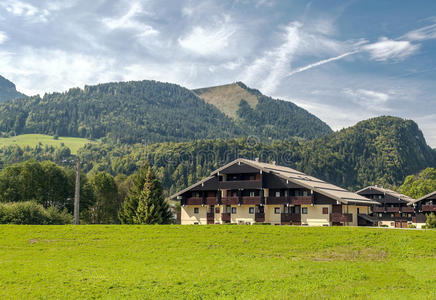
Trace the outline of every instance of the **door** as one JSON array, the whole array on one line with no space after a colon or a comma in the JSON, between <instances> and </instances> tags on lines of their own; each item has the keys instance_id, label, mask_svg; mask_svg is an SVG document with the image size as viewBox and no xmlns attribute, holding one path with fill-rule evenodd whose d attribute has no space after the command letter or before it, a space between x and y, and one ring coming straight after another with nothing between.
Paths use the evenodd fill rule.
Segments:
<instances>
[{"instance_id":1,"label":"door","mask_svg":"<svg viewBox=\"0 0 436 300\"><path fill-rule=\"evenodd\" d=\"M407 221L403 221L402 224L402 228L407 228L408 226Z\"/></svg>"},{"instance_id":2,"label":"door","mask_svg":"<svg viewBox=\"0 0 436 300\"><path fill-rule=\"evenodd\" d=\"M395 228L401 228L401 222L399 221L395 221Z\"/></svg>"}]
</instances>

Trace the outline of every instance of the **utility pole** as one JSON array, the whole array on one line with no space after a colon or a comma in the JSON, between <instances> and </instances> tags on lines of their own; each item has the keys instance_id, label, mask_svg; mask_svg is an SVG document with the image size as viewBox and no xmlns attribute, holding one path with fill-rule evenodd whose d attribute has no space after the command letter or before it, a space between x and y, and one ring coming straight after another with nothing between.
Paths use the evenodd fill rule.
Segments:
<instances>
[{"instance_id":1,"label":"utility pole","mask_svg":"<svg viewBox=\"0 0 436 300\"><path fill-rule=\"evenodd\" d=\"M79 225L79 212L80 192L80 162L78 158L76 160L76 176L75 189L74 208L74 225Z\"/></svg>"}]
</instances>

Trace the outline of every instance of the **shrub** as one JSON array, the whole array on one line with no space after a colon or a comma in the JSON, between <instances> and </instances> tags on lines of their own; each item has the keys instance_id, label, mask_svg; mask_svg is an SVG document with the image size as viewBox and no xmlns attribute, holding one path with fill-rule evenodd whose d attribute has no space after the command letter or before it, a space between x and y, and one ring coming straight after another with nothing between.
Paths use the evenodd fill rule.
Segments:
<instances>
[{"instance_id":1,"label":"shrub","mask_svg":"<svg viewBox=\"0 0 436 300\"><path fill-rule=\"evenodd\" d=\"M433 212L431 213L427 216L426 227L426 228L430 229L431 228L436 228L436 216Z\"/></svg>"},{"instance_id":2,"label":"shrub","mask_svg":"<svg viewBox=\"0 0 436 300\"><path fill-rule=\"evenodd\" d=\"M61 211L54 207L50 207L46 209L43 206L32 201L26 202L18 202L12 203L0 204L0 224L15 224L38 225L55 225L72 224L72 216L65 211Z\"/></svg>"},{"instance_id":3,"label":"shrub","mask_svg":"<svg viewBox=\"0 0 436 300\"><path fill-rule=\"evenodd\" d=\"M413 224L408 224L408 228L415 228L417 227Z\"/></svg>"}]
</instances>

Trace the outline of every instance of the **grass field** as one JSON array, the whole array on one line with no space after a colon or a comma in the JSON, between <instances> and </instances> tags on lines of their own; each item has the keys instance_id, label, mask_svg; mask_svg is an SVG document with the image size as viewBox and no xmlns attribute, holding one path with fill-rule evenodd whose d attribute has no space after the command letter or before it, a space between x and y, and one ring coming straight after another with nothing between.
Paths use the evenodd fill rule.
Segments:
<instances>
[{"instance_id":1,"label":"grass field","mask_svg":"<svg viewBox=\"0 0 436 300\"><path fill-rule=\"evenodd\" d=\"M41 143L44 145L50 145L55 147L59 147L62 143L71 150L73 154L77 153L77 150L82 147L86 144L91 142L90 140L82 138L64 137L60 137L56 140L53 136L38 134L25 134L23 135L19 135L15 137L5 138L0 138L0 147L5 146L12 145L25 146L29 146L33 147Z\"/></svg>"},{"instance_id":2,"label":"grass field","mask_svg":"<svg viewBox=\"0 0 436 300\"><path fill-rule=\"evenodd\" d=\"M321 299L325 298L346 299L436 299L436 231L375 229L365 228L317 228L273 226L10 226L0 226L0 299L54 298L82 299L87 298L181 299L217 298L240 299Z\"/></svg>"}]
</instances>

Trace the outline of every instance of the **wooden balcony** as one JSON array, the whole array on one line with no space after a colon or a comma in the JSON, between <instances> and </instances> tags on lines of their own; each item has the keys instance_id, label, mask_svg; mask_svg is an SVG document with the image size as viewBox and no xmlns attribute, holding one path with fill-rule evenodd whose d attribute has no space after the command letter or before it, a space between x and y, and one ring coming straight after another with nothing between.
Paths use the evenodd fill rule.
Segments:
<instances>
[{"instance_id":1,"label":"wooden balcony","mask_svg":"<svg viewBox=\"0 0 436 300\"><path fill-rule=\"evenodd\" d=\"M404 213L412 213L414 212L414 208L410 206L404 206L406 207L401 207L400 211Z\"/></svg>"},{"instance_id":2,"label":"wooden balcony","mask_svg":"<svg viewBox=\"0 0 436 300\"><path fill-rule=\"evenodd\" d=\"M214 224L215 214L213 213L207 213L207 224Z\"/></svg>"},{"instance_id":3,"label":"wooden balcony","mask_svg":"<svg viewBox=\"0 0 436 300\"><path fill-rule=\"evenodd\" d=\"M422 205L421 211L422 210L424 212L436 212L436 205L432 204L434 205Z\"/></svg>"},{"instance_id":4,"label":"wooden balcony","mask_svg":"<svg viewBox=\"0 0 436 300\"><path fill-rule=\"evenodd\" d=\"M265 214L263 213L255 213L255 222L265 222Z\"/></svg>"},{"instance_id":5,"label":"wooden balcony","mask_svg":"<svg viewBox=\"0 0 436 300\"><path fill-rule=\"evenodd\" d=\"M281 216L281 222L285 222L286 223L290 222L295 223L300 223L301 221L301 214L291 213L282 213Z\"/></svg>"},{"instance_id":6,"label":"wooden balcony","mask_svg":"<svg viewBox=\"0 0 436 300\"><path fill-rule=\"evenodd\" d=\"M286 204L301 205L305 204L309 205L312 204L312 196L293 196L289 197L268 197L266 203L266 204L271 205L282 205Z\"/></svg>"},{"instance_id":7,"label":"wooden balcony","mask_svg":"<svg viewBox=\"0 0 436 300\"><path fill-rule=\"evenodd\" d=\"M378 213L383 213L385 212L385 208L381 206L377 206L373 207L373 212Z\"/></svg>"},{"instance_id":8,"label":"wooden balcony","mask_svg":"<svg viewBox=\"0 0 436 300\"><path fill-rule=\"evenodd\" d=\"M352 214L347 214L335 213L331 213L330 216L330 222L352 222Z\"/></svg>"},{"instance_id":9,"label":"wooden balcony","mask_svg":"<svg viewBox=\"0 0 436 300\"><path fill-rule=\"evenodd\" d=\"M386 207L386 212L391 213L398 213L400 212L400 208L398 207Z\"/></svg>"},{"instance_id":10,"label":"wooden balcony","mask_svg":"<svg viewBox=\"0 0 436 300\"><path fill-rule=\"evenodd\" d=\"M294 196L290 198L291 200L291 204L296 205L309 205L313 203L312 196Z\"/></svg>"},{"instance_id":11,"label":"wooden balcony","mask_svg":"<svg viewBox=\"0 0 436 300\"><path fill-rule=\"evenodd\" d=\"M222 197L221 201L222 205L237 205L239 202L239 198L237 197Z\"/></svg>"},{"instance_id":12,"label":"wooden balcony","mask_svg":"<svg viewBox=\"0 0 436 300\"><path fill-rule=\"evenodd\" d=\"M206 205L217 205L218 203L218 198L216 197L206 197Z\"/></svg>"},{"instance_id":13,"label":"wooden balcony","mask_svg":"<svg viewBox=\"0 0 436 300\"><path fill-rule=\"evenodd\" d=\"M262 184L260 180L236 180L234 181L223 181L219 182L219 188L222 189L260 189L262 188Z\"/></svg>"},{"instance_id":14,"label":"wooden balcony","mask_svg":"<svg viewBox=\"0 0 436 300\"><path fill-rule=\"evenodd\" d=\"M189 197L191 198L187 198L185 203L187 204L185 205L202 205L203 199L200 197Z\"/></svg>"},{"instance_id":15,"label":"wooden balcony","mask_svg":"<svg viewBox=\"0 0 436 300\"><path fill-rule=\"evenodd\" d=\"M242 199L242 204L253 205L257 205L261 204L261 197L259 196L250 197L248 196L243 196Z\"/></svg>"},{"instance_id":16,"label":"wooden balcony","mask_svg":"<svg viewBox=\"0 0 436 300\"><path fill-rule=\"evenodd\" d=\"M229 213L222 213L221 216L221 220L224 222L230 222L231 218L231 214Z\"/></svg>"},{"instance_id":17,"label":"wooden balcony","mask_svg":"<svg viewBox=\"0 0 436 300\"><path fill-rule=\"evenodd\" d=\"M282 205L286 204L290 202L290 198L286 197L268 197L266 201L266 204L269 205Z\"/></svg>"}]
</instances>

